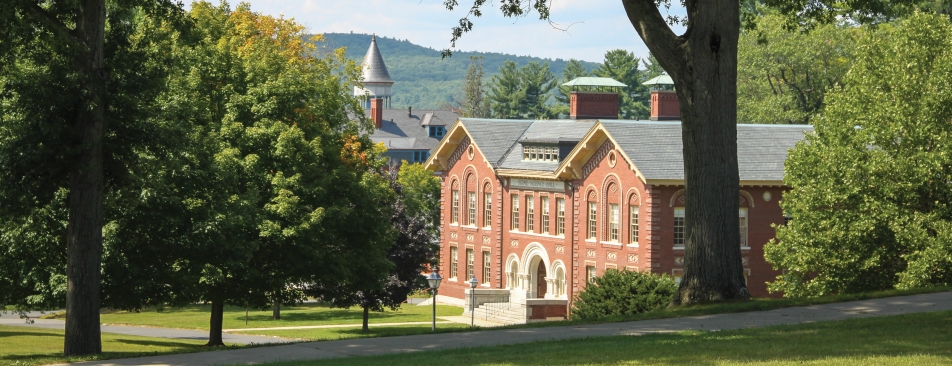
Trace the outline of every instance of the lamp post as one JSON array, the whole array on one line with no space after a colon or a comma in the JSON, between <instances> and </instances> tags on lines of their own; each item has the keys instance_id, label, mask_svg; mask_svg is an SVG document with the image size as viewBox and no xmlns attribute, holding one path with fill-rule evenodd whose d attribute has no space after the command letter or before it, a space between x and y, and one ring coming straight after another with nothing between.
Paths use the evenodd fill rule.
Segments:
<instances>
[{"instance_id":1,"label":"lamp post","mask_svg":"<svg viewBox=\"0 0 952 366\"><path fill-rule=\"evenodd\" d=\"M471 310L470 308L471 314L471 327L475 327L474 326L475 311L474 313L475 306L475 289L478 285L478 281L474 276L468 281L471 288Z\"/></svg>"},{"instance_id":2,"label":"lamp post","mask_svg":"<svg viewBox=\"0 0 952 366\"><path fill-rule=\"evenodd\" d=\"M429 286L432 290L433 295L432 300L433 307L432 326L432 331L436 332L435 331L436 319L436 300L437 292L441 282L442 278L438 273L436 269L427 276L427 281Z\"/></svg>"}]
</instances>

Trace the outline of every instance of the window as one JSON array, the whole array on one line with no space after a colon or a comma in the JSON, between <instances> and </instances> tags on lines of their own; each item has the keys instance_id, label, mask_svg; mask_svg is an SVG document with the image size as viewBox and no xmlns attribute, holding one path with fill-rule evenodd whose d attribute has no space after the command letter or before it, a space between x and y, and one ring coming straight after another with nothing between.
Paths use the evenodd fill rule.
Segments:
<instances>
[{"instance_id":1,"label":"window","mask_svg":"<svg viewBox=\"0 0 952 366\"><path fill-rule=\"evenodd\" d=\"M672 274L676 285L680 285L683 275L683 270L676 269L672 271Z\"/></svg>"},{"instance_id":2,"label":"window","mask_svg":"<svg viewBox=\"0 0 952 366\"><path fill-rule=\"evenodd\" d=\"M476 224L476 192L468 192L468 220L467 224L475 226Z\"/></svg>"},{"instance_id":3,"label":"window","mask_svg":"<svg viewBox=\"0 0 952 366\"><path fill-rule=\"evenodd\" d=\"M483 227L487 227L487 228L491 226L491 193L484 193L484 210Z\"/></svg>"},{"instance_id":4,"label":"window","mask_svg":"<svg viewBox=\"0 0 952 366\"><path fill-rule=\"evenodd\" d=\"M413 151L413 162L423 162L427 160L429 156L429 151Z\"/></svg>"},{"instance_id":5,"label":"window","mask_svg":"<svg viewBox=\"0 0 952 366\"><path fill-rule=\"evenodd\" d=\"M739 220L740 242L740 247L748 247L748 216L748 208L739 208Z\"/></svg>"},{"instance_id":6,"label":"window","mask_svg":"<svg viewBox=\"0 0 952 366\"><path fill-rule=\"evenodd\" d=\"M550 162L558 162L559 156L558 147L534 146L527 146L523 145L523 159L528 160Z\"/></svg>"},{"instance_id":7,"label":"window","mask_svg":"<svg viewBox=\"0 0 952 366\"><path fill-rule=\"evenodd\" d=\"M597 215L597 202L589 202L588 207L588 239L595 239L597 231L596 221Z\"/></svg>"},{"instance_id":8,"label":"window","mask_svg":"<svg viewBox=\"0 0 952 366\"><path fill-rule=\"evenodd\" d=\"M466 249L467 263L467 277L466 275L467 280L473 278L474 278L474 250L472 249Z\"/></svg>"},{"instance_id":9,"label":"window","mask_svg":"<svg viewBox=\"0 0 952 366\"><path fill-rule=\"evenodd\" d=\"M564 235L565 231L565 198L557 198L557 226L556 235Z\"/></svg>"},{"instance_id":10,"label":"window","mask_svg":"<svg viewBox=\"0 0 952 366\"><path fill-rule=\"evenodd\" d=\"M678 208L675 208L674 215L674 245L683 247L685 243L685 210L682 206Z\"/></svg>"},{"instance_id":11,"label":"window","mask_svg":"<svg viewBox=\"0 0 952 366\"><path fill-rule=\"evenodd\" d=\"M609 207L609 241L614 242L618 242L619 238L619 223L620 219L619 206L618 204L610 204Z\"/></svg>"},{"instance_id":12,"label":"window","mask_svg":"<svg viewBox=\"0 0 952 366\"><path fill-rule=\"evenodd\" d=\"M459 190L452 190L452 195L451 218L450 216L451 223L458 223L459 215Z\"/></svg>"},{"instance_id":13,"label":"window","mask_svg":"<svg viewBox=\"0 0 952 366\"><path fill-rule=\"evenodd\" d=\"M549 197L541 197L542 220L540 230L540 232L548 234L550 232L549 219Z\"/></svg>"},{"instance_id":14,"label":"window","mask_svg":"<svg viewBox=\"0 0 952 366\"><path fill-rule=\"evenodd\" d=\"M441 137L444 135L445 129L443 126L430 126L429 129L429 136L432 137Z\"/></svg>"},{"instance_id":15,"label":"window","mask_svg":"<svg viewBox=\"0 0 952 366\"><path fill-rule=\"evenodd\" d=\"M482 254L483 264L482 283L486 284L490 284L491 271L490 252L484 251Z\"/></svg>"},{"instance_id":16,"label":"window","mask_svg":"<svg viewBox=\"0 0 952 366\"><path fill-rule=\"evenodd\" d=\"M596 276L596 267L593 265L588 265L590 266L586 266L586 276L587 280L589 283L593 283Z\"/></svg>"},{"instance_id":17,"label":"window","mask_svg":"<svg viewBox=\"0 0 952 366\"><path fill-rule=\"evenodd\" d=\"M518 231L519 229L519 198L518 194L513 194L511 198L512 211L511 216L511 230Z\"/></svg>"},{"instance_id":18,"label":"window","mask_svg":"<svg viewBox=\"0 0 952 366\"><path fill-rule=\"evenodd\" d=\"M638 221L639 217L639 206L629 206L630 218L630 223L629 244L638 244L638 237L639 225Z\"/></svg>"},{"instance_id":19,"label":"window","mask_svg":"<svg viewBox=\"0 0 952 366\"><path fill-rule=\"evenodd\" d=\"M450 278L454 279L457 278L458 264L458 248L454 246L450 248L450 255L451 259L450 270Z\"/></svg>"},{"instance_id":20,"label":"window","mask_svg":"<svg viewBox=\"0 0 952 366\"><path fill-rule=\"evenodd\" d=\"M534 196L528 194L526 197L527 206L526 204L526 231L530 232L534 232Z\"/></svg>"},{"instance_id":21,"label":"window","mask_svg":"<svg viewBox=\"0 0 952 366\"><path fill-rule=\"evenodd\" d=\"M565 295L565 274L563 268L559 267L556 272L556 277L554 293L556 297L560 297Z\"/></svg>"}]
</instances>

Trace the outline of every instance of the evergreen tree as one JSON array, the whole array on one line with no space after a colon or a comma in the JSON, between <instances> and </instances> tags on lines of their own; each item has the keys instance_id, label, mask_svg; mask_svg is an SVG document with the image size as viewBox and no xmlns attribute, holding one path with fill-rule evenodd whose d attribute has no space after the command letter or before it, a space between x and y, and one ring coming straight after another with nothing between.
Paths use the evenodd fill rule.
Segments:
<instances>
[{"instance_id":1,"label":"evergreen tree","mask_svg":"<svg viewBox=\"0 0 952 366\"><path fill-rule=\"evenodd\" d=\"M493 76L488 86L489 92L487 95L490 103L490 115L494 118L521 118L523 102L525 98L525 94L522 76L517 64L512 61L506 61L499 70L499 74Z\"/></svg>"},{"instance_id":2,"label":"evergreen tree","mask_svg":"<svg viewBox=\"0 0 952 366\"><path fill-rule=\"evenodd\" d=\"M543 63L531 62L519 69L522 80L523 90L522 94L524 98L520 104L520 113L524 118L537 119L543 119L550 118L553 114L547 103L552 91L557 86L557 80L554 75L549 69L548 63Z\"/></svg>"},{"instance_id":3,"label":"evergreen tree","mask_svg":"<svg viewBox=\"0 0 952 366\"><path fill-rule=\"evenodd\" d=\"M486 98L484 91L483 79L484 73L483 69L482 56L470 56L471 62L464 80L464 93L465 97L462 104L462 117L468 117L479 118L488 117L489 110L489 106L485 104Z\"/></svg>"},{"instance_id":4,"label":"evergreen tree","mask_svg":"<svg viewBox=\"0 0 952 366\"><path fill-rule=\"evenodd\" d=\"M650 111L646 103L648 94L647 87L642 85L643 80L639 66L641 60L635 57L633 53L619 49L606 52L604 62L599 68L594 71L595 75L614 79L626 85L620 99L620 108L619 113L621 118L626 119L647 118Z\"/></svg>"}]
</instances>

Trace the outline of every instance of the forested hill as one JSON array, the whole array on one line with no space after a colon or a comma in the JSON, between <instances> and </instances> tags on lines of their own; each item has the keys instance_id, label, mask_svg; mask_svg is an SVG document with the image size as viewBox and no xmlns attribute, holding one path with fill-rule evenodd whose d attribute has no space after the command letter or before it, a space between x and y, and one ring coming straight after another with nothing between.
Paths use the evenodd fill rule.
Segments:
<instances>
[{"instance_id":1,"label":"forested hill","mask_svg":"<svg viewBox=\"0 0 952 366\"><path fill-rule=\"evenodd\" d=\"M470 62L470 56L483 56L484 71L487 73L483 81L489 81L506 60L513 60L521 66L531 61L548 62L553 73L559 77L568 60L557 59L553 60L534 57L485 52L455 52L452 57L441 59L440 51L414 44L406 40L398 40L377 35L377 43L391 76L395 80L392 103L394 108L404 108L411 106L418 108L437 108L441 102L451 100L452 94L458 94ZM369 46L371 38L370 34L326 33L327 47L346 47L348 57L361 61ZM594 70L599 64L590 62L581 62L589 70Z\"/></svg>"}]
</instances>

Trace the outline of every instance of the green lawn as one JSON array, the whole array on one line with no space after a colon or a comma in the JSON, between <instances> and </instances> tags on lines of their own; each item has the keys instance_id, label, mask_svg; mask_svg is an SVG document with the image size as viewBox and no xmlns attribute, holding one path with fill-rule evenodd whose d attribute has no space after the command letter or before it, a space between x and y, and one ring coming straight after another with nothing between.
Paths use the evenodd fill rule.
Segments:
<instances>
[{"instance_id":1,"label":"green lawn","mask_svg":"<svg viewBox=\"0 0 952 366\"><path fill-rule=\"evenodd\" d=\"M67 358L62 356L64 337L64 331L38 328L0 325L0 365L41 365L45 364L143 356L162 354L197 352L216 349L202 347L205 341L179 340L133 336L106 333L102 334L103 355L83 358Z\"/></svg>"},{"instance_id":2,"label":"green lawn","mask_svg":"<svg viewBox=\"0 0 952 366\"><path fill-rule=\"evenodd\" d=\"M542 342L505 346L422 352L366 357L355 357L320 361L321 366L368 365L383 365L387 366L433 364L440 365L736 365L927 365L952 364L952 312L937 312L896 316L715 332L686 332L640 336L625 336ZM318 362L285 362L268 364L274 366L310 365Z\"/></svg>"},{"instance_id":3,"label":"green lawn","mask_svg":"<svg viewBox=\"0 0 952 366\"><path fill-rule=\"evenodd\" d=\"M245 308L225 307L223 329L230 329L276 327L343 324L359 324L362 320L362 312L361 308L334 309L322 304L305 304L295 307L282 307L281 320L273 320L271 311L249 310L248 315L248 323L245 325ZM205 330L209 329L210 305L194 305L180 308L146 309L138 313L121 311L101 314L101 323L108 324L135 325L172 328ZM432 306L417 306L405 304L396 311L370 312L370 323L413 322L432 321ZM451 306L437 306L437 316L456 316L462 314L462 308Z\"/></svg>"},{"instance_id":4,"label":"green lawn","mask_svg":"<svg viewBox=\"0 0 952 366\"><path fill-rule=\"evenodd\" d=\"M353 338L380 337L412 335L423 334L432 334L431 325L425 325L384 326L376 327L370 327L368 333L363 333L360 327L350 328L297 329L290 330L249 331L237 332L230 332L235 333L255 335L275 336L294 339L300 339L316 341L335 340ZM446 324L437 324L437 332L448 332L464 330L471 330L468 324L452 323Z\"/></svg>"}]
</instances>

